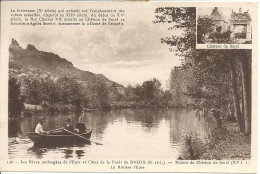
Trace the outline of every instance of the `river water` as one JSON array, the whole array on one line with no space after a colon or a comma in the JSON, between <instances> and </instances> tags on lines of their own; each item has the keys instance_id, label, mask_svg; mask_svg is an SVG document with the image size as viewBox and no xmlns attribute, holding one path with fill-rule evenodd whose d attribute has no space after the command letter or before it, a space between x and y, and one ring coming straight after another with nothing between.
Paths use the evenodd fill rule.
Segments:
<instances>
[{"instance_id":1,"label":"river water","mask_svg":"<svg viewBox=\"0 0 260 174\"><path fill-rule=\"evenodd\" d=\"M157 109L125 109L108 112L103 112L97 111L78 114L36 114L31 117L27 117L21 118L16 126L18 134L17 137L9 137L9 158L13 159L20 158L48 159L53 158L89 159L171 159L175 160L179 157L181 152L185 149L184 142L185 135L194 134L202 142L207 143L211 130L215 128L215 121L210 117L200 115L195 111L191 110ZM34 149L32 141L26 135L28 131L33 131L39 119L45 118L45 122L43 126L44 130L49 130L59 128L64 126L66 118L71 118L73 126L79 121L85 122L86 126L93 129L91 140L102 143L104 145L97 145L93 143L81 146L50 148Z\"/></svg>"}]
</instances>

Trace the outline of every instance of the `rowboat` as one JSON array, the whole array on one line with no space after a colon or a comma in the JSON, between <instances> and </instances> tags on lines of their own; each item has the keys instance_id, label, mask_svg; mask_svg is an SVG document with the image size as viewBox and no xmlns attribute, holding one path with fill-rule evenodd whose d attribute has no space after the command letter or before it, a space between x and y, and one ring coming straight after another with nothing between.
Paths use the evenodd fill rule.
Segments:
<instances>
[{"instance_id":1,"label":"rowboat","mask_svg":"<svg viewBox=\"0 0 260 174\"><path fill-rule=\"evenodd\" d=\"M91 141L89 140L91 136L92 131L91 129L87 129L85 132L77 134L76 133L72 134L68 134L60 132L53 132L52 134L51 130L49 134L40 134L33 132L28 132L27 135L34 143L35 146L66 146L82 144L90 143Z\"/></svg>"}]
</instances>

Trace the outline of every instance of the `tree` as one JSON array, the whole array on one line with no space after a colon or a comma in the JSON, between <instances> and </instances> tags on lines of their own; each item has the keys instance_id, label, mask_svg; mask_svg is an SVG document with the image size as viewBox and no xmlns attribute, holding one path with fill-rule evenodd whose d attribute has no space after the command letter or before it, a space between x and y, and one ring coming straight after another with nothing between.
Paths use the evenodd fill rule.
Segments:
<instances>
[{"instance_id":1,"label":"tree","mask_svg":"<svg viewBox=\"0 0 260 174\"><path fill-rule=\"evenodd\" d=\"M42 97L41 86L40 82L37 78L31 77L25 77L23 80L23 81L25 88L26 102L32 104L36 105L40 104L41 100L42 102Z\"/></svg>"},{"instance_id":2,"label":"tree","mask_svg":"<svg viewBox=\"0 0 260 174\"><path fill-rule=\"evenodd\" d=\"M183 60L182 69L191 71L193 79L185 84L188 91L187 95L192 99L195 107L213 111L213 115L218 122L218 126L221 126L221 114L223 118L229 109L228 106L233 105L241 132L244 132L243 124L245 124L240 108L241 101L237 91L246 88L243 94L243 108L248 109L247 113L251 113L250 106L251 106L249 100L251 92L249 86L240 86L240 84L246 85L246 82L251 83L245 79L251 79L249 69L250 65L250 61L251 57L245 55L246 50L196 50L195 43L196 34L195 31L196 26L195 23L195 10L192 8L169 8L163 7L155 10L156 15L156 19L155 23L173 23L172 29L177 29L181 28L184 33L180 36L174 36L162 38L162 43L165 43L171 46L176 46L177 50L176 53L184 57ZM244 55L246 58L240 60L241 70L239 70L238 66L234 60L237 60L240 56L238 55ZM247 114L247 119L248 129L250 126L250 121L251 117ZM237 78L237 74L242 74L242 82ZM248 62L241 63L244 59ZM242 68L242 64L244 65L244 69Z\"/></svg>"},{"instance_id":3,"label":"tree","mask_svg":"<svg viewBox=\"0 0 260 174\"><path fill-rule=\"evenodd\" d=\"M185 91L183 91L181 86L183 85L182 80L183 80L183 76L181 67L174 67L174 69L172 69L170 77L170 81L171 83L170 88L173 93L173 100L175 104L176 107L180 107L182 106L182 102L183 92Z\"/></svg>"},{"instance_id":4,"label":"tree","mask_svg":"<svg viewBox=\"0 0 260 174\"><path fill-rule=\"evenodd\" d=\"M141 95L144 95L144 100L150 103L152 103L158 105L159 103L159 98L161 91L161 83L158 79L154 78L151 80L143 82L142 87L142 89L140 89Z\"/></svg>"},{"instance_id":5,"label":"tree","mask_svg":"<svg viewBox=\"0 0 260 174\"><path fill-rule=\"evenodd\" d=\"M109 92L107 88L105 83L98 83L96 87L96 91L99 101L101 109L106 110L110 110L111 108L110 104L109 103Z\"/></svg>"},{"instance_id":6,"label":"tree","mask_svg":"<svg viewBox=\"0 0 260 174\"><path fill-rule=\"evenodd\" d=\"M133 87L133 86L129 84L125 89L125 94L127 102L128 101L135 101L137 97L137 95L135 93L135 87Z\"/></svg>"},{"instance_id":7,"label":"tree","mask_svg":"<svg viewBox=\"0 0 260 174\"><path fill-rule=\"evenodd\" d=\"M251 50L245 50L247 51L243 51L242 54L238 54L239 56L239 58L238 59L242 74L242 78L243 94L243 101L244 99L243 105L244 109L245 125L245 132L249 134L250 132L251 134L251 85L252 81L251 72L251 56L252 58Z\"/></svg>"},{"instance_id":8,"label":"tree","mask_svg":"<svg viewBox=\"0 0 260 174\"><path fill-rule=\"evenodd\" d=\"M146 98L145 94L146 96L144 88L138 84L137 84L134 89L134 93L136 97L135 100L135 101L139 102L137 101L144 101L142 100L146 99Z\"/></svg>"},{"instance_id":9,"label":"tree","mask_svg":"<svg viewBox=\"0 0 260 174\"><path fill-rule=\"evenodd\" d=\"M235 63L234 57L233 59L232 57L229 61L230 70L231 80L232 92L234 107L235 112L239 127L242 133L243 132L245 131L245 121L243 116L242 115L240 107L239 97L238 92L238 88L237 77L234 63Z\"/></svg>"},{"instance_id":10,"label":"tree","mask_svg":"<svg viewBox=\"0 0 260 174\"><path fill-rule=\"evenodd\" d=\"M153 102L151 101L155 98L154 93L155 87L153 81L147 81L143 82L142 86L144 90L145 99L149 102Z\"/></svg>"},{"instance_id":11,"label":"tree","mask_svg":"<svg viewBox=\"0 0 260 174\"><path fill-rule=\"evenodd\" d=\"M156 20L154 20L154 24L161 23L165 23L170 24L170 27L168 27L168 30L178 30L182 31L182 35L174 35L174 34L168 37L165 37L161 39L161 43L165 43L170 46L174 46L177 48L176 51L176 55L182 56L183 58L183 64L184 62L187 66L188 65L191 57L193 57L194 52L196 48L196 8L194 7L160 7L155 10L156 15L155 16Z\"/></svg>"},{"instance_id":12,"label":"tree","mask_svg":"<svg viewBox=\"0 0 260 174\"><path fill-rule=\"evenodd\" d=\"M213 21L212 19L205 16L206 17L198 17L197 32L197 43L205 43L205 38L206 34L208 34L214 30L214 26Z\"/></svg>"},{"instance_id":13,"label":"tree","mask_svg":"<svg viewBox=\"0 0 260 174\"><path fill-rule=\"evenodd\" d=\"M164 97L162 96L161 95L161 91L162 93L161 87L162 83L157 79L155 78L154 77L152 81L154 85L154 94L155 102L158 106L159 105L159 101L161 97Z\"/></svg>"},{"instance_id":14,"label":"tree","mask_svg":"<svg viewBox=\"0 0 260 174\"><path fill-rule=\"evenodd\" d=\"M68 77L66 76L59 79L58 78L57 84L59 93L60 101L64 104L70 104L74 105L76 110L81 110L81 102L83 95L82 95L83 93L81 88L77 81L71 77Z\"/></svg>"},{"instance_id":15,"label":"tree","mask_svg":"<svg viewBox=\"0 0 260 174\"><path fill-rule=\"evenodd\" d=\"M230 76L226 76L229 74L229 69L226 63L226 58L221 51L217 50L197 50L197 54L195 58L196 58L194 62L191 67L193 72L193 76L194 80L188 83L187 86L188 91L187 95L192 99L194 108L202 110L211 111L213 112L213 115L217 122L219 127L221 126L221 120L220 115L226 115L227 107L230 99L230 95L226 95L231 92L229 84L230 80Z\"/></svg>"},{"instance_id":16,"label":"tree","mask_svg":"<svg viewBox=\"0 0 260 174\"><path fill-rule=\"evenodd\" d=\"M211 39L213 40L210 42L215 43L220 43L218 44L222 43L224 44L231 43L232 39L231 41L231 33L233 33L229 30L222 32L221 31L222 29L221 28L217 28L217 31L216 32L212 32L209 36L210 40Z\"/></svg>"},{"instance_id":17,"label":"tree","mask_svg":"<svg viewBox=\"0 0 260 174\"><path fill-rule=\"evenodd\" d=\"M172 94L170 90L165 90L165 91L163 95L163 101L166 105L166 107L169 107L169 103L172 99Z\"/></svg>"},{"instance_id":18,"label":"tree","mask_svg":"<svg viewBox=\"0 0 260 174\"><path fill-rule=\"evenodd\" d=\"M58 86L53 80L48 77L46 78L45 79L40 81L41 91L43 97L41 98L45 101L48 101L50 105L55 104L53 103L58 103L59 101L59 95Z\"/></svg>"},{"instance_id":19,"label":"tree","mask_svg":"<svg viewBox=\"0 0 260 174\"><path fill-rule=\"evenodd\" d=\"M247 55L248 50L197 50L198 54L196 58L197 61L193 64L193 68L195 83L188 84L189 95L194 101L195 106L205 108L213 111L213 115L216 119L218 123L222 123L219 118L220 113L225 118L230 110L230 105L233 105L238 124L241 132L245 132L245 123L248 124L247 128L249 132L251 121L251 101L250 97L251 92L250 63L251 58L250 55ZM245 72L239 68L238 63L239 61L241 65L241 61L245 62L241 66L245 66ZM241 110L240 106L241 104L245 109L244 116ZM242 94L243 98L240 98L239 91L243 90ZM241 78L238 78L241 73L242 80L241 82ZM246 100L246 98L250 100Z\"/></svg>"}]
</instances>

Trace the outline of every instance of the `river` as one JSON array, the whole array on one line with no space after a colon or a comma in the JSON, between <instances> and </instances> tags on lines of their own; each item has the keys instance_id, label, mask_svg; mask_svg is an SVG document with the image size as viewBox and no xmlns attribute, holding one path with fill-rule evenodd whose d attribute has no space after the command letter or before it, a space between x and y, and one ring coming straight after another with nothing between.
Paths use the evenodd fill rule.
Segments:
<instances>
[{"instance_id":1,"label":"river","mask_svg":"<svg viewBox=\"0 0 260 174\"><path fill-rule=\"evenodd\" d=\"M17 137L9 137L9 149L8 151L10 159L23 158L47 159L54 158L89 159L173 159L177 159L185 148L184 143L184 139L185 135L192 134L196 135L201 142L206 143L209 139L210 131L216 127L213 118L200 115L196 111L183 109L184 110L167 109L125 109L106 112L97 111L78 114L49 114L45 113L35 114L31 117L20 118L17 125ZM45 118L45 122L43 126L44 130L49 130L59 128L63 126L67 118L71 118L73 126L79 121L84 122L88 128L92 128L93 132L90 140L102 143L104 145L97 145L93 143L82 146L51 148L33 149L33 143L26 135L28 131L33 131L40 118Z\"/></svg>"}]
</instances>

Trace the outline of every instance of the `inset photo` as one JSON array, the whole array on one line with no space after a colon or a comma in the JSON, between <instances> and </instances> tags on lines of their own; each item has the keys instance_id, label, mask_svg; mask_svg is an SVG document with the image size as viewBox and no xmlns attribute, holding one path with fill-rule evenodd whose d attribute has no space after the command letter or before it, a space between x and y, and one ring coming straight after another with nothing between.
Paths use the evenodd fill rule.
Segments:
<instances>
[{"instance_id":1,"label":"inset photo","mask_svg":"<svg viewBox=\"0 0 260 174\"><path fill-rule=\"evenodd\" d=\"M202 7L198 9L197 24L197 44L252 44L252 20L249 9L244 9L240 7L233 8L217 7Z\"/></svg>"}]
</instances>

